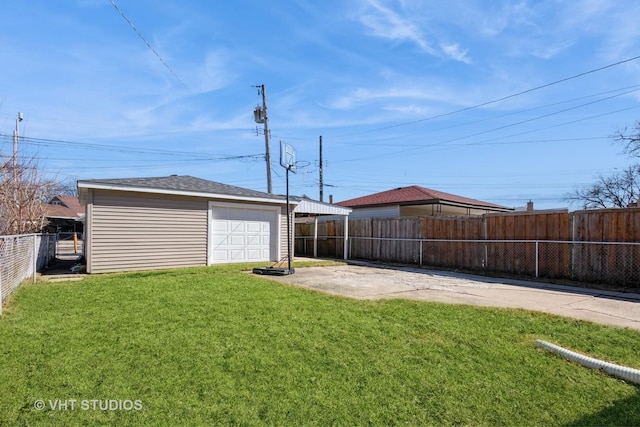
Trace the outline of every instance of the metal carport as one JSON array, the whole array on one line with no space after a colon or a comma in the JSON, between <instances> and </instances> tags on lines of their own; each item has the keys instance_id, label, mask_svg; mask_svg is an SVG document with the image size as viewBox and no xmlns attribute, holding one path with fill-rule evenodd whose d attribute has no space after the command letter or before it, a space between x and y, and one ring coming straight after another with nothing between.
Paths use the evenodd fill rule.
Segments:
<instances>
[{"instance_id":1,"label":"metal carport","mask_svg":"<svg viewBox=\"0 0 640 427\"><path fill-rule=\"evenodd\" d=\"M336 205L313 200L306 198L295 198L300 203L293 210L294 218L312 218L314 224L313 247L313 256L317 257L318 223L318 218L321 216L342 217L344 220L344 259L348 259L348 219L352 209Z\"/></svg>"}]
</instances>

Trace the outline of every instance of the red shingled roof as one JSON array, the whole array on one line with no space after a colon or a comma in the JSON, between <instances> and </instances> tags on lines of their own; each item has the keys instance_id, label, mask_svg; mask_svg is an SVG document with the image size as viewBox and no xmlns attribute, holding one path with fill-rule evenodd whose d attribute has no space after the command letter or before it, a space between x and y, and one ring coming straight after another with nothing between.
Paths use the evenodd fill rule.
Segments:
<instances>
[{"instance_id":1,"label":"red shingled roof","mask_svg":"<svg viewBox=\"0 0 640 427\"><path fill-rule=\"evenodd\" d=\"M59 195L55 197L58 199L65 205L70 209L74 211L79 215L84 214L85 210L83 206L80 203L78 197L66 195Z\"/></svg>"},{"instance_id":2,"label":"red shingled roof","mask_svg":"<svg viewBox=\"0 0 640 427\"><path fill-rule=\"evenodd\" d=\"M77 213L63 205L57 205L45 204L45 216L48 218L56 218L75 219L79 216Z\"/></svg>"},{"instance_id":3,"label":"red shingled roof","mask_svg":"<svg viewBox=\"0 0 640 427\"><path fill-rule=\"evenodd\" d=\"M346 207L357 207L374 206L393 205L397 204L402 205L413 205L423 203L432 203L440 201L474 206L507 209L506 207L487 202L460 196L440 191L430 189L418 186L408 186L394 189L344 201L337 203L338 205Z\"/></svg>"},{"instance_id":4,"label":"red shingled roof","mask_svg":"<svg viewBox=\"0 0 640 427\"><path fill-rule=\"evenodd\" d=\"M84 207L79 202L78 198L73 196L59 195L53 198L49 204L45 204L46 217L53 218L73 218L75 219L84 215ZM63 204L52 204L57 199Z\"/></svg>"}]
</instances>

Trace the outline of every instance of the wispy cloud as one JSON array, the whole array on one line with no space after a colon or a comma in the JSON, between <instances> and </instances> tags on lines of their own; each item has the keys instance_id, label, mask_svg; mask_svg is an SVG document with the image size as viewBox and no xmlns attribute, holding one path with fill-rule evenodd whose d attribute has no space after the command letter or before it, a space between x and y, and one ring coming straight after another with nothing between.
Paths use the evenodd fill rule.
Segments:
<instances>
[{"instance_id":1,"label":"wispy cloud","mask_svg":"<svg viewBox=\"0 0 640 427\"><path fill-rule=\"evenodd\" d=\"M531 57L548 60L567 54L570 50L596 47L602 55L603 61L628 56L638 47L640 38L640 28L637 24L637 17L640 12L640 4L629 2L623 5L619 2L613 2L606 0L584 0L578 4L573 2L533 2L529 1L507 2L490 2L489 11L470 5L459 15L469 35L480 35L495 45L493 49L501 49L510 56ZM590 47L584 45L589 39Z\"/></svg>"},{"instance_id":2,"label":"wispy cloud","mask_svg":"<svg viewBox=\"0 0 640 427\"><path fill-rule=\"evenodd\" d=\"M433 33L426 27L427 23L414 20L400 5L395 11L392 7L384 5L380 0L366 0L356 19L370 31L372 35L399 43L406 42L412 43L424 52L430 55L447 58L469 64L471 60L467 55L467 50L460 47L458 43L438 42L437 37L431 42L426 34Z\"/></svg>"},{"instance_id":3,"label":"wispy cloud","mask_svg":"<svg viewBox=\"0 0 640 427\"><path fill-rule=\"evenodd\" d=\"M357 109L363 106L380 106L384 109L397 111L414 112L418 113L428 108L432 113L434 105L465 106L480 102L486 95L458 82L451 85L446 80L436 78L426 79L404 76L405 83L397 83L398 78L394 79L394 83L380 85L366 88L362 87L356 88L332 99L326 106L339 110ZM421 108L416 106L422 102Z\"/></svg>"},{"instance_id":4,"label":"wispy cloud","mask_svg":"<svg viewBox=\"0 0 640 427\"><path fill-rule=\"evenodd\" d=\"M430 54L435 55L436 51L432 48L425 38L420 29L410 20L404 17L389 8L385 7L376 0L367 0L366 9L359 18L360 22L372 32L376 36L399 42L408 41L414 43L422 50Z\"/></svg>"},{"instance_id":5,"label":"wispy cloud","mask_svg":"<svg viewBox=\"0 0 640 427\"><path fill-rule=\"evenodd\" d=\"M471 64L472 60L467 56L468 49L461 49L457 43L453 43L451 44L441 44L440 46L443 52L449 57L453 59L467 64Z\"/></svg>"},{"instance_id":6,"label":"wispy cloud","mask_svg":"<svg viewBox=\"0 0 640 427\"><path fill-rule=\"evenodd\" d=\"M230 70L231 66L230 59L233 56L228 51L221 49L216 49L207 52L202 60L198 62L189 64L181 67L181 73L187 77L185 81L192 92L199 93L204 93L220 89L228 85L234 80L235 76Z\"/></svg>"},{"instance_id":7,"label":"wispy cloud","mask_svg":"<svg viewBox=\"0 0 640 427\"><path fill-rule=\"evenodd\" d=\"M561 40L555 43L543 44L536 44L532 45L530 51L529 49L530 54L538 58L548 60L546 59L551 59L556 56L570 48L575 43L575 39L569 39L567 40Z\"/></svg>"}]
</instances>

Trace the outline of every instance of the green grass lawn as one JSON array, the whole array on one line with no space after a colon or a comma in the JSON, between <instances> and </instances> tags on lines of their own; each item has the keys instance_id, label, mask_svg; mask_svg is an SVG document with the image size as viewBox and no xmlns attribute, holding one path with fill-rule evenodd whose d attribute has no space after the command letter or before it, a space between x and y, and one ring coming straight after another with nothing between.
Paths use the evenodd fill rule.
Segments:
<instances>
[{"instance_id":1,"label":"green grass lawn","mask_svg":"<svg viewBox=\"0 0 640 427\"><path fill-rule=\"evenodd\" d=\"M453 425L640 425L640 388L597 371L586 369L534 346L538 338L623 365L640 368L640 332L592 324L532 312L395 300L361 301L331 296L282 284L248 273L238 265L153 272L91 276L80 282L25 284L15 293L0 322L0 425L60 425L95 424L136 425ZM100 410L91 408L91 399L126 406L138 399L141 410ZM67 400L67 410L50 409L55 400ZM45 410L35 409L36 400L44 400ZM71 399L77 401L71 411Z\"/></svg>"}]
</instances>

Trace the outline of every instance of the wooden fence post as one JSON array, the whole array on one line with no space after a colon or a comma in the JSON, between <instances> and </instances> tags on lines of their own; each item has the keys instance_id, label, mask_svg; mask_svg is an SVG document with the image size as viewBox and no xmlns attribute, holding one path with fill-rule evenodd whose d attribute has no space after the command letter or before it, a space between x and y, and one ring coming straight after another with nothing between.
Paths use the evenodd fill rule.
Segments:
<instances>
[{"instance_id":1,"label":"wooden fence post","mask_svg":"<svg viewBox=\"0 0 640 427\"><path fill-rule=\"evenodd\" d=\"M569 257L568 274L569 278L574 278L575 256L575 213L569 213L568 228L569 238L568 236L569 244Z\"/></svg>"}]
</instances>

